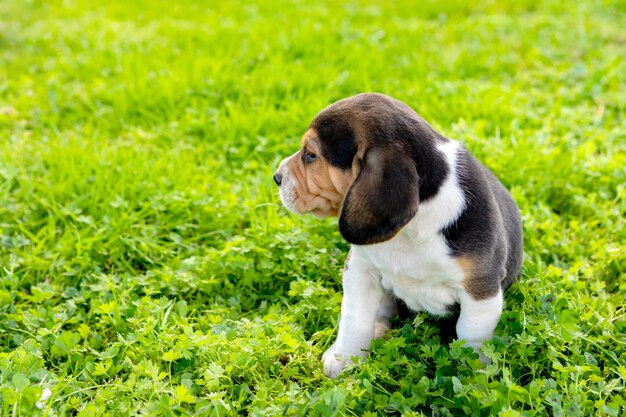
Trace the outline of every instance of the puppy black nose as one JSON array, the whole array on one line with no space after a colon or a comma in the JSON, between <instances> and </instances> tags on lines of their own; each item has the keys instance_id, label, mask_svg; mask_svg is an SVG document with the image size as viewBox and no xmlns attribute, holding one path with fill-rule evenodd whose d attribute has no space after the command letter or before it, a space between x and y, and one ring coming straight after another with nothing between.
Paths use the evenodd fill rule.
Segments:
<instances>
[{"instance_id":1,"label":"puppy black nose","mask_svg":"<svg viewBox=\"0 0 626 417\"><path fill-rule=\"evenodd\" d=\"M275 173L273 177L275 182L278 186L280 186L282 181L283 176L279 173Z\"/></svg>"}]
</instances>

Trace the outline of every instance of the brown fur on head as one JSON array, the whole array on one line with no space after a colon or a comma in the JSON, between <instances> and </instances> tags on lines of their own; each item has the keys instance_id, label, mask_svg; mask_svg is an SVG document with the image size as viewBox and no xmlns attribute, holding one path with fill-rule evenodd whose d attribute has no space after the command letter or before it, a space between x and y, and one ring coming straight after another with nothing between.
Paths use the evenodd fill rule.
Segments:
<instances>
[{"instance_id":1,"label":"brown fur on head","mask_svg":"<svg viewBox=\"0 0 626 417\"><path fill-rule=\"evenodd\" d=\"M440 163L440 156L432 155L433 141L437 140L437 133L411 109L403 103L383 95L368 93L351 97L337 102L323 110L316 116L302 139L301 149L293 155L283 160L274 178L280 188L281 199L288 209L299 214L311 213L319 217L339 215L339 228L345 239L351 243L360 244L376 243L391 239L415 214L422 194L430 196L429 181L420 181L420 170L428 166L419 167L419 163L425 160L425 164Z\"/></svg>"},{"instance_id":2,"label":"brown fur on head","mask_svg":"<svg viewBox=\"0 0 626 417\"><path fill-rule=\"evenodd\" d=\"M295 211L299 213L305 213L309 212L320 218L337 215L348 188L353 179L350 170L342 170L333 166L322 156L321 145L315 129L309 129L302 138L302 148L288 160L287 167L294 179L295 191L297 196L295 202Z\"/></svg>"}]
</instances>

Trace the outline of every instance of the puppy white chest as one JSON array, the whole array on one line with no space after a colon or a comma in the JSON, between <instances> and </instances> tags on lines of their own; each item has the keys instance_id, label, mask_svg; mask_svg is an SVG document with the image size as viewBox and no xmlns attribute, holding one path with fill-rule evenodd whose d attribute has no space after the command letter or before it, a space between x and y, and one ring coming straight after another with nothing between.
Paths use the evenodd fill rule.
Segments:
<instances>
[{"instance_id":1,"label":"puppy white chest","mask_svg":"<svg viewBox=\"0 0 626 417\"><path fill-rule=\"evenodd\" d=\"M420 240L413 239L407 234L399 234L390 241L379 244L353 248L354 254L369 263L372 273L380 277L382 287L406 303L409 308L416 311L427 311L433 314L442 315L448 313L448 307L459 301L458 292L462 287L463 272L448 254L448 249L442 236L434 236L430 239Z\"/></svg>"}]
</instances>

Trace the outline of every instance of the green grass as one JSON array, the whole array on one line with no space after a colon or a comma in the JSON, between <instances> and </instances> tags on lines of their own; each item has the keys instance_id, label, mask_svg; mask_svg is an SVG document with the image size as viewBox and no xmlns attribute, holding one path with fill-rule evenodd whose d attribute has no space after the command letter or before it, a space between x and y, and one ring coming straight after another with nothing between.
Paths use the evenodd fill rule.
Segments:
<instances>
[{"instance_id":1,"label":"green grass","mask_svg":"<svg viewBox=\"0 0 626 417\"><path fill-rule=\"evenodd\" d=\"M274 0L253 4L146 1L0 1L0 415L101 416L152 415L389 415L618 416L626 411L626 42L626 2L616 1L426 1L418 5ZM336 100L362 91L378 91L406 101L447 137L459 139L504 182L522 209L525 236L525 263L522 280L507 293L505 310L495 336L484 348L494 365L484 367L462 343L441 341L437 321L425 314L396 324L385 340L374 342L368 362L332 381L323 376L319 356L334 340L341 298L341 270L348 249L334 223L289 215L281 208L271 176L279 161L297 149L300 137L317 111ZM46 387L53 395L39 410L35 404Z\"/></svg>"}]
</instances>

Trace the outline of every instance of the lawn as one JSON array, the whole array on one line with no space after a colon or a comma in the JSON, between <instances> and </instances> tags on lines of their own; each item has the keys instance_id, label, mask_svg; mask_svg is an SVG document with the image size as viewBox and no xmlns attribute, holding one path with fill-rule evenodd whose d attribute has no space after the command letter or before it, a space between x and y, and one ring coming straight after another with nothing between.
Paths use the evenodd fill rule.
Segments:
<instances>
[{"instance_id":1,"label":"lawn","mask_svg":"<svg viewBox=\"0 0 626 417\"><path fill-rule=\"evenodd\" d=\"M626 7L625 1L514 1L334 2L274 0L249 4L231 2L101 1L0 1L0 415L157 416L293 415L516 416L619 416L626 412ZM362 91L380 91L407 102L445 136L460 140L504 182L521 208L525 237L525 262L521 281L507 292L505 311L493 339L482 348L493 363L486 367L461 342L441 339L439 322L426 314L397 320L385 340L374 341L368 361L333 380L324 377L319 357L334 340L341 299L341 271L348 249L337 230L336 221L290 215L281 205L271 177L280 160L298 149L300 136L316 113L331 102ZM38 402L45 389L51 391L50 399Z\"/></svg>"}]
</instances>

